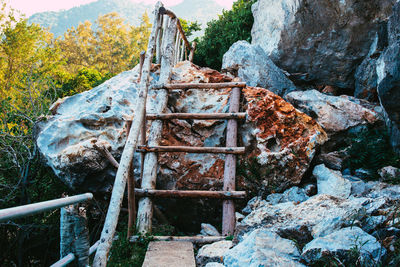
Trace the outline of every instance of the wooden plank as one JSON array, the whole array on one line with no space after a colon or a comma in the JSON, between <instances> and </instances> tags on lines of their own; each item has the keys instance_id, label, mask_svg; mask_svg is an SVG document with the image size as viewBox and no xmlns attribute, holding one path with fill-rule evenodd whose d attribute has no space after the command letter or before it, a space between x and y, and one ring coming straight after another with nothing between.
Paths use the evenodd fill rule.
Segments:
<instances>
[{"instance_id":1,"label":"wooden plank","mask_svg":"<svg viewBox=\"0 0 400 267\"><path fill-rule=\"evenodd\" d=\"M226 240L226 236L152 236L153 240L158 241L175 241L190 242L196 244L203 244L212 243L224 240ZM133 243L138 241L143 236L131 236L129 240L129 241Z\"/></svg>"},{"instance_id":2,"label":"wooden plank","mask_svg":"<svg viewBox=\"0 0 400 267\"><path fill-rule=\"evenodd\" d=\"M174 38L177 30L176 26L177 20L176 18L170 21L168 28L166 28L166 33L165 38L163 41L160 76L159 81L162 83L168 83L171 73L173 60ZM145 197L139 200L137 222L137 230L142 233L147 233L151 232L152 224L153 210L152 199ZM157 175L158 159L158 153L146 153L143 171L142 188L145 189L155 189ZM161 139L163 121L159 120L154 120L149 130L148 145L151 146L158 146ZM157 113L162 113L166 110L168 99L167 90L160 90L158 93L159 102L155 111Z\"/></svg>"},{"instance_id":3,"label":"wooden plank","mask_svg":"<svg viewBox=\"0 0 400 267\"><path fill-rule=\"evenodd\" d=\"M157 23L159 15L158 11L162 4L159 1L154 12L154 19L152 29L150 36L146 55L143 67L141 80L139 85L140 91L135 106L136 107L134 120L121 157L114 184L108 210L102 231L98 248L94 259L93 266L98 267L105 267L107 264L107 260L114 236L123 199L127 180L129 174L131 161L132 162L142 124L144 118L145 110L144 110L147 97L149 82L149 77L153 55L155 50L155 45L158 32L157 31L158 26Z\"/></svg>"},{"instance_id":4,"label":"wooden plank","mask_svg":"<svg viewBox=\"0 0 400 267\"><path fill-rule=\"evenodd\" d=\"M96 150L100 152L103 156L107 158L111 164L112 165L116 168L118 169L119 165L119 164L109 151L104 146L100 146L96 143L94 143L93 146Z\"/></svg>"},{"instance_id":5,"label":"wooden plank","mask_svg":"<svg viewBox=\"0 0 400 267\"><path fill-rule=\"evenodd\" d=\"M246 117L246 113L169 113L167 114L148 114L146 115L146 119L151 120L161 120L180 119L206 119L204 120L213 119L245 119Z\"/></svg>"},{"instance_id":6,"label":"wooden plank","mask_svg":"<svg viewBox=\"0 0 400 267\"><path fill-rule=\"evenodd\" d=\"M225 83L189 83L169 84L165 84L159 83L161 84L153 86L149 89L156 89L154 90L163 89L167 89L171 90L180 89L182 90L187 89L223 89L237 87L246 87L246 83L242 82L227 82Z\"/></svg>"},{"instance_id":7,"label":"wooden plank","mask_svg":"<svg viewBox=\"0 0 400 267\"><path fill-rule=\"evenodd\" d=\"M135 194L140 197L146 196L147 197L173 198L206 198L229 199L240 199L246 197L246 191L217 191L195 190L165 190L143 189L136 189Z\"/></svg>"},{"instance_id":8,"label":"wooden plank","mask_svg":"<svg viewBox=\"0 0 400 267\"><path fill-rule=\"evenodd\" d=\"M149 243L148 247L142 267L196 267L194 255L193 244L190 242L163 241L162 241L153 241Z\"/></svg>"},{"instance_id":9,"label":"wooden plank","mask_svg":"<svg viewBox=\"0 0 400 267\"><path fill-rule=\"evenodd\" d=\"M140 55L139 70L139 76L137 82L138 83L140 83L141 79L143 66L146 54L146 52L145 51L141 51Z\"/></svg>"},{"instance_id":10,"label":"wooden plank","mask_svg":"<svg viewBox=\"0 0 400 267\"><path fill-rule=\"evenodd\" d=\"M231 235L234 233L235 223L235 208L233 200L224 200L223 203L222 228L222 235ZM231 154L225 156L224 177L224 182L223 189L226 191L235 191L236 161L236 156ZM237 147L237 120L229 119L227 127L226 146L229 147ZM231 92L229 112L239 112L240 98L240 88L234 87Z\"/></svg>"},{"instance_id":11,"label":"wooden plank","mask_svg":"<svg viewBox=\"0 0 400 267\"><path fill-rule=\"evenodd\" d=\"M193 62L194 54L194 53L196 49L197 43L194 41L193 40L192 47L190 50L189 59L190 62Z\"/></svg>"},{"instance_id":12,"label":"wooden plank","mask_svg":"<svg viewBox=\"0 0 400 267\"><path fill-rule=\"evenodd\" d=\"M244 154L245 152L245 147L201 147L181 146L138 146L139 149L136 151L143 152L141 151L150 152L177 152L198 153L211 153L218 154L216 153L227 154ZM225 190L228 191L230 190Z\"/></svg>"}]
</instances>

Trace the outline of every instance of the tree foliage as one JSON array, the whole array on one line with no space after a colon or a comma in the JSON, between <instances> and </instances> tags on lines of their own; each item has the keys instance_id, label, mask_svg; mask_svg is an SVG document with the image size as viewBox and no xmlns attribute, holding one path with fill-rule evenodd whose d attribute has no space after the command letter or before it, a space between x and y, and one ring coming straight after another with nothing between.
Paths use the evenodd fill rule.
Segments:
<instances>
[{"instance_id":1,"label":"tree foliage","mask_svg":"<svg viewBox=\"0 0 400 267\"><path fill-rule=\"evenodd\" d=\"M203 37L197 40L198 44L194 59L194 63L216 69L220 69L222 64L222 58L224 54L235 41L242 40L251 41L251 30L254 20L251 10L251 6L256 0L239 0L233 4L232 10L228 11L224 10L222 15L219 16L219 18L208 23Z\"/></svg>"}]
</instances>

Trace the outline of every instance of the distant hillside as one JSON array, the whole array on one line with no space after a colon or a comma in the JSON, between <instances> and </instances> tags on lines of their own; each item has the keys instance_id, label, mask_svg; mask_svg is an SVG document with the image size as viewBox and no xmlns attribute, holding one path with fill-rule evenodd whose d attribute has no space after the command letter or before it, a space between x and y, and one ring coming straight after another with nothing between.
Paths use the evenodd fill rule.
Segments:
<instances>
[{"instance_id":1,"label":"distant hillside","mask_svg":"<svg viewBox=\"0 0 400 267\"><path fill-rule=\"evenodd\" d=\"M93 23L99 16L112 12L117 12L128 22L133 25L139 25L142 14L147 11L149 15L150 15L154 7L153 5L149 5L142 3L135 3L129 0L98 0L98 1L76 7L66 10L55 12L43 12L34 14L29 18L29 22L36 23L49 28L51 32L55 34L55 36L61 36L69 28L78 26L80 22L87 20ZM196 20L202 24L202 28L205 28L207 22L218 17L216 16L222 12L223 7L221 6L213 0L185 0L181 3L170 7L178 16L188 20L194 21Z\"/></svg>"}]
</instances>

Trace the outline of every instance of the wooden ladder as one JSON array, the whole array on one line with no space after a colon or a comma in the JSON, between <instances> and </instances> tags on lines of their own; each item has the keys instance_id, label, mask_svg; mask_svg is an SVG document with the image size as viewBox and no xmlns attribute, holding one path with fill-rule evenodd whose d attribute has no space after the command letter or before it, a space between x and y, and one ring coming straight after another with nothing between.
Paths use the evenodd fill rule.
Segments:
<instances>
[{"instance_id":1,"label":"wooden ladder","mask_svg":"<svg viewBox=\"0 0 400 267\"><path fill-rule=\"evenodd\" d=\"M110 153L102 148L97 147L111 162L117 169L115 180L107 213L93 264L93 266L106 266L109 253L117 227L126 185L128 183L128 205L129 211L128 236L133 225L135 210L135 194L140 197L137 221L137 230L142 233L150 233L152 225L153 205L151 197L202 197L223 199L223 223L222 227L224 235L233 234L235 223L235 211L233 199L245 197L246 193L242 191L235 191L236 155L246 152L244 147L237 147L237 119L245 119L245 113L239 113L240 90L247 85L241 82L221 83L191 83L171 84L170 79L172 68L176 63L187 58L192 61L196 43L191 47L183 31L179 20L173 12L164 8L161 2L157 2L155 9L152 30L150 35L146 54L141 58L140 77L138 81L139 92L135 106L135 112L119 164ZM226 153L223 191L216 192L206 191L157 190L156 185L158 152L214 153ZM212 147L160 146L163 121L169 119L228 119L226 147ZM165 114L168 98L168 90L205 89L216 89L231 88L230 104L229 113L193 114L183 113ZM160 101L156 108L155 114L146 114L146 104L149 87L151 63L153 59L155 53L156 62L161 64L160 74L158 84L150 89L156 90ZM135 150L142 152L141 169L142 184L140 189L135 189L132 167ZM146 120L152 120L146 146ZM167 237L169 241L176 237ZM186 49L191 50L188 56Z\"/></svg>"},{"instance_id":2,"label":"wooden ladder","mask_svg":"<svg viewBox=\"0 0 400 267\"><path fill-rule=\"evenodd\" d=\"M145 233L151 232L152 204L150 197L183 198L197 198L201 197L210 198L223 198L222 234L225 235L233 234L235 223L235 211L233 199L245 197L246 193L243 191L235 191L236 161L236 155L245 153L245 147L237 147L237 132L239 119L245 119L246 113L239 113L239 108L241 89L247 85L241 82L231 82L229 83L182 83L174 84L170 83L152 87L151 89L162 91L165 95L164 103L168 102L167 90L208 89L219 89L232 88L230 97L229 108L229 113L202 113L198 114L188 113L163 113L165 109L156 114L146 114L146 120L154 120L150 129L149 141L147 145L140 145L138 151L143 153L147 153L144 164L142 183L142 188L138 190L136 188L135 193L142 198L139 202L137 225L140 232ZM153 153L152 157L157 157L157 152L211 153L221 153L226 154L224 172L224 176L223 191L177 190L156 190L156 177L157 161L148 160L147 155ZM226 147L201 147L179 146L158 146L161 140L162 124L162 120L169 120L171 119L221 119L228 120L226 140ZM149 172L154 170L154 174Z\"/></svg>"}]
</instances>

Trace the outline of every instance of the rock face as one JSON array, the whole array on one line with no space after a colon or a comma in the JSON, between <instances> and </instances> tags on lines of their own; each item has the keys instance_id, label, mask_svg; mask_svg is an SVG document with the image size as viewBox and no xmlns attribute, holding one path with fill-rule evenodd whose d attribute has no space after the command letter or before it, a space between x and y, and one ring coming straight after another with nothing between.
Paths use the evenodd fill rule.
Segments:
<instances>
[{"instance_id":1,"label":"rock face","mask_svg":"<svg viewBox=\"0 0 400 267\"><path fill-rule=\"evenodd\" d=\"M289 92L296 90L296 86L287 78L283 71L278 68L267 55L261 47L257 45L252 45L245 41L238 41L232 45L228 51L223 55L222 70L234 73L250 86L265 88L278 95L283 96Z\"/></svg>"},{"instance_id":2,"label":"rock face","mask_svg":"<svg viewBox=\"0 0 400 267\"><path fill-rule=\"evenodd\" d=\"M388 46L380 57L377 62L377 73L378 93L381 104L387 114L387 124L392 136L392 144L396 151L400 153L400 135L399 131L400 123L400 105L398 100L400 96L400 92L399 88L400 84L400 29L400 4L398 0L393 10L393 14L388 21Z\"/></svg>"},{"instance_id":3,"label":"rock face","mask_svg":"<svg viewBox=\"0 0 400 267\"><path fill-rule=\"evenodd\" d=\"M138 67L132 70L118 75L92 90L57 101L52 108L53 116L43 123L37 139L39 150L58 176L71 188L84 191L105 192L110 191L116 171L107 160L94 148L94 144L107 148L118 161L126 138L126 122L134 115L135 105L138 89L136 84ZM308 116L298 111L290 104L266 89L248 87L242 91L247 104L240 108L248 113L248 120L244 122L239 132L240 138L248 150L247 154L241 158L241 162L248 162L255 157L263 174L257 182L256 186L267 186L275 183L283 187L299 183L314 155L318 145L323 143L328 137L318 124ZM159 153L159 171L157 183L158 188L177 189L220 190L222 186L224 155L210 154ZM172 120L164 123L161 145L210 146L225 146L226 121L216 120ZM174 112L193 113L228 112L230 88L219 90L189 90L185 91L175 90L170 92L167 113ZM171 82L218 82L231 81L231 78L214 70L198 67L188 62L183 62L176 65L172 72ZM158 101L156 92L150 90L148 98L147 112L151 114ZM151 74L151 85L158 80L159 66L154 64ZM246 190L252 182L243 175L237 184ZM139 156L135 156L135 178L140 171L138 162Z\"/></svg>"},{"instance_id":4,"label":"rock face","mask_svg":"<svg viewBox=\"0 0 400 267\"><path fill-rule=\"evenodd\" d=\"M393 0L370 0L366 1L348 0L344 1L314 0L309 1L301 0L260 0L252 6L254 21L252 32L252 44L259 44L275 63L279 67L293 74L300 79L345 88L352 88L354 84L354 73L357 66L368 53L380 23L390 16L392 5L397 1Z\"/></svg>"},{"instance_id":5,"label":"rock face","mask_svg":"<svg viewBox=\"0 0 400 267\"><path fill-rule=\"evenodd\" d=\"M347 96L339 96L341 97L325 95L315 90L310 90L308 91L300 91L289 93L285 98L298 109L316 119L321 126L329 133L333 133L343 131L359 125L368 124L373 124L379 120L378 114L374 111L361 105L360 100Z\"/></svg>"},{"instance_id":6,"label":"rock face","mask_svg":"<svg viewBox=\"0 0 400 267\"><path fill-rule=\"evenodd\" d=\"M251 158L255 157L259 166L258 171L263 178L264 186L275 186L280 189L284 188L291 184L298 184L301 180L315 154L315 150L318 145L322 144L327 140L327 136L320 126L312 119L308 116L298 111L291 105L278 96L265 89L248 87L243 90L245 98L248 102L247 109L249 124L244 125L242 132L243 143L248 147L251 147L249 156ZM250 146L255 144L255 148Z\"/></svg>"}]
</instances>

